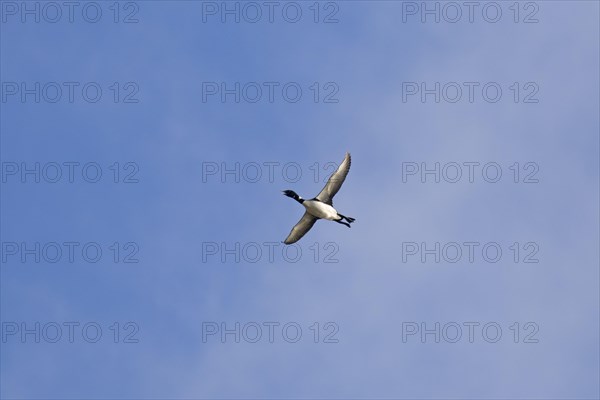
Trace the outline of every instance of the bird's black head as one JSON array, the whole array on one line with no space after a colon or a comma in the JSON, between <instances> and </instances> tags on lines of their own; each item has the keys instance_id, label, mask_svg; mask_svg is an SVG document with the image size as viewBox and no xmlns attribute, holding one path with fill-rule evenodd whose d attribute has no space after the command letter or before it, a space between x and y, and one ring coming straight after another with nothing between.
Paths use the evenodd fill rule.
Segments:
<instances>
[{"instance_id":1,"label":"bird's black head","mask_svg":"<svg viewBox=\"0 0 600 400\"><path fill-rule=\"evenodd\" d=\"M298 194L291 190L287 190L283 191L283 194L291 198L292 198L301 203L303 202L303 200Z\"/></svg>"}]
</instances>

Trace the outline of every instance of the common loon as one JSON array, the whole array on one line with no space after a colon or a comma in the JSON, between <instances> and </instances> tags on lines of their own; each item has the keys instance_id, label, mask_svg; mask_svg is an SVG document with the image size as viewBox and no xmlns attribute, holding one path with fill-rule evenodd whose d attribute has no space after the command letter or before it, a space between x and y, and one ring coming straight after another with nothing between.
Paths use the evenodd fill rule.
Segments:
<instances>
[{"instance_id":1,"label":"common loon","mask_svg":"<svg viewBox=\"0 0 600 400\"><path fill-rule=\"evenodd\" d=\"M284 195L292 198L297 201L305 207L306 211L298 223L292 229L290 233L283 243L288 244L293 244L302 238L312 227L318 219L327 219L351 227L350 225L356 219L339 214L333 206L332 199L341 187L349 171L351 163L351 157L349 153L346 153L345 157L339 167L331 176L322 191L314 198L309 200L305 200L293 191L289 190L283 191Z\"/></svg>"}]
</instances>

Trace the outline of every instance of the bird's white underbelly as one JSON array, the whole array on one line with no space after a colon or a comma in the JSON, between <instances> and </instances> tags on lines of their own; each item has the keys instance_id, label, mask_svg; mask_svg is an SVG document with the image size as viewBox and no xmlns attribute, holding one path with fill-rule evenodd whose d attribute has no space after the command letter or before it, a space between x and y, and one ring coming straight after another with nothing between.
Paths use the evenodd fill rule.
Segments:
<instances>
[{"instance_id":1,"label":"bird's white underbelly","mask_svg":"<svg viewBox=\"0 0 600 400\"><path fill-rule=\"evenodd\" d=\"M318 218L330 220L337 220L339 219L337 211L331 206L322 202L311 200L307 200L303 202L303 203L308 213Z\"/></svg>"}]
</instances>

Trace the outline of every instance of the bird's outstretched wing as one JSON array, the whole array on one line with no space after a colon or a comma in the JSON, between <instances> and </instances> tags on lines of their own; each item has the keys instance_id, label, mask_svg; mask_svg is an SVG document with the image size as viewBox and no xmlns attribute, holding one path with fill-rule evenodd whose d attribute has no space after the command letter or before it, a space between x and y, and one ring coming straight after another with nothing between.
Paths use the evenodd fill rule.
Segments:
<instances>
[{"instance_id":1,"label":"bird's outstretched wing","mask_svg":"<svg viewBox=\"0 0 600 400\"><path fill-rule=\"evenodd\" d=\"M332 174L327 183L323 189L315 198L319 200L324 203L331 205L333 204L332 200L335 195L341 187L349 171L351 163L351 157L349 153L346 153L345 158L339 166L337 170Z\"/></svg>"},{"instance_id":2,"label":"bird's outstretched wing","mask_svg":"<svg viewBox=\"0 0 600 400\"><path fill-rule=\"evenodd\" d=\"M312 227L318 219L307 212L305 212L303 216L300 220L292 229L290 233L286 239L285 238L284 244L292 244L296 242L302 238Z\"/></svg>"}]
</instances>

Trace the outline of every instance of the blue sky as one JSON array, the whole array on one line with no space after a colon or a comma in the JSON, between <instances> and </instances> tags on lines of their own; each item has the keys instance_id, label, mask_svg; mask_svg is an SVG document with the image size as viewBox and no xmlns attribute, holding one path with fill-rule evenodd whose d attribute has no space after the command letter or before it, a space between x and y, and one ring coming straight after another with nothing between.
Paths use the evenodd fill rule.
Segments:
<instances>
[{"instance_id":1,"label":"blue sky","mask_svg":"<svg viewBox=\"0 0 600 400\"><path fill-rule=\"evenodd\" d=\"M36 2L3 2L0 44L1 104L2 222L0 395L5 398L591 398L599 397L599 75L599 9L597 1L542 1L519 4L517 22L513 2L498 2L502 15L495 24L477 7L469 23L467 7L455 24L446 2L440 21L402 13L423 3L345 1L320 3L317 24L313 2L294 2L285 19L278 2L270 23L265 8L258 22L220 20L222 2L148 1L120 2L117 24L113 2L95 2L102 13L97 23L89 23L80 12L85 7L93 18L94 7L79 2L69 23L67 8L55 24L53 10L40 6L40 23L31 15L22 23L20 12ZM284 257L281 242L302 214L302 208L279 192L290 188L309 198L320 192L329 162L340 163L346 150L353 154L352 169L334 204L340 212L358 219L351 229L321 220L298 245L303 256L294 264ZM472 184L464 177L456 183L401 177L407 163L446 166L468 162L500 165L502 180L489 184L477 169ZM497 243L503 252L500 262L487 262L478 251L472 264L464 256L456 263L405 255L408 242L433 248L436 243ZM402 97L407 82L427 85L476 82L474 101L433 101L434 95ZM233 101L234 95L203 97L203 82L228 85L275 82L275 100ZM231 168L260 164L262 177L257 183L202 173L208 164ZM213 335L202 341L208 325L228 328L261 326L263 336L256 342ZM460 340L405 334L410 325L432 329L462 327ZM207 245L234 250L236 246L264 251L255 263L249 253L206 255ZM303 329L298 343L288 343L279 329L290 323ZM498 102L485 101L480 88L490 83L503 89ZM290 83L303 90L299 102L286 101L280 89ZM96 344L82 337L81 328L88 323L103 329ZM53 81L63 88L75 81L73 103L66 92L53 104ZM289 162L300 166L302 177L293 183L279 168ZM487 323L502 328L502 336L493 344L480 331ZM81 89L89 83L103 91L95 104L84 98ZM99 167L103 174L97 183L86 182L79 169L92 162L88 180ZM103 250L98 262L87 262L80 249L89 247ZM40 103L32 93L21 99L21 83L33 90L40 82ZM21 167L33 168L40 162L40 183L31 174L20 177ZM62 164L59 182L48 182L54 163ZM48 262L51 252L56 242L64 252L56 263ZM68 258L64 242L77 242L73 263ZM31 334L21 337L22 326L33 331L39 322L40 342ZM51 344L53 323L62 327L62 338ZM72 344L68 339L68 322L78 323ZM296 7L303 11L298 23L287 22ZM273 263L265 255L268 244L276 242ZM277 324L273 343L267 340L269 323ZM522 182L537 165L536 183ZM265 163L278 163L272 182ZM65 163L77 163L72 183ZM533 248L538 263L522 262ZM466 323L478 324L471 343ZM336 343L324 343L324 337L335 329ZM520 250L516 264L511 246L517 241ZM519 163L519 183L513 183L515 163ZM35 249L26 256L16 245ZM320 173L318 183L313 176L315 162ZM138 23L123 23L129 13ZM338 22L322 23L328 14ZM330 252L337 263L324 262ZM128 254L138 263L122 262ZM120 335L114 344L115 321ZM320 91L314 102L315 81Z\"/></svg>"}]
</instances>

